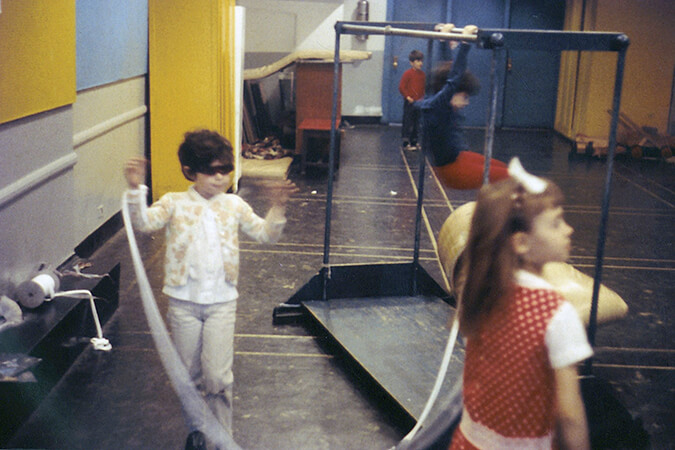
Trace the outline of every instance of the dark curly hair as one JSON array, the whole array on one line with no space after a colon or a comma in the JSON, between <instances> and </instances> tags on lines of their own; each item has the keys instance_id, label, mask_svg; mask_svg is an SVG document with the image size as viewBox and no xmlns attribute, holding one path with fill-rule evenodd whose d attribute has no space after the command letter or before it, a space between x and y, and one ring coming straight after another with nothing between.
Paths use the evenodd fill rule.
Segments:
<instances>
[{"instance_id":1,"label":"dark curly hair","mask_svg":"<svg viewBox=\"0 0 675 450\"><path fill-rule=\"evenodd\" d=\"M453 61L445 61L442 62L432 70L431 79L431 88L433 93L436 93L442 89L452 68ZM460 93L463 92L470 96L476 95L480 90L481 85L477 77L469 71L466 71L460 78L456 92Z\"/></svg>"},{"instance_id":2,"label":"dark curly hair","mask_svg":"<svg viewBox=\"0 0 675 450\"><path fill-rule=\"evenodd\" d=\"M178 151L178 155L185 177L192 181L194 173L199 172L210 166L215 161L221 162L225 165L234 165L234 160L233 149L231 143L216 131L204 129L199 129L185 133L184 140L179 147Z\"/></svg>"}]
</instances>

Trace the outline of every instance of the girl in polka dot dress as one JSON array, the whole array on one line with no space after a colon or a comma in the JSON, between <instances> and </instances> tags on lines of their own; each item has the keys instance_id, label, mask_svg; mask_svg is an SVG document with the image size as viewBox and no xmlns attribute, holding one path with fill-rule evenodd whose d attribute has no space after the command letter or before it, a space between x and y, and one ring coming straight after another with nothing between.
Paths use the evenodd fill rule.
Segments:
<instances>
[{"instance_id":1,"label":"girl in polka dot dress","mask_svg":"<svg viewBox=\"0 0 675 450\"><path fill-rule=\"evenodd\" d=\"M453 436L450 449L494 449L498 448L547 449L554 447L581 449L589 447L588 432L576 365L593 354L582 324L572 305L563 299L542 276L543 266L549 262L565 262L569 256L572 229L563 218L561 190L551 182L526 173L515 158L509 166L510 178L483 187L479 193L466 249L459 303L460 330L466 339L466 354L463 381L464 408L460 424Z\"/></svg>"}]
</instances>

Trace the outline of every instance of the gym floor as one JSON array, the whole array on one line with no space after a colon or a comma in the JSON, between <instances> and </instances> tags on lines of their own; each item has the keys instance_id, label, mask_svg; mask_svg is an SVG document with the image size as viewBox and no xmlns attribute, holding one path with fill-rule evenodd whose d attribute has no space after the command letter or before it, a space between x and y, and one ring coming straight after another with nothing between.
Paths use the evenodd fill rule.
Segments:
<instances>
[{"instance_id":1,"label":"gym floor","mask_svg":"<svg viewBox=\"0 0 675 450\"><path fill-rule=\"evenodd\" d=\"M301 190L290 200L287 228L280 244L262 245L243 240L235 341L234 438L244 449L386 449L396 444L409 430L394 407L316 331L304 325L272 325L272 309L295 294L322 267L327 171L310 168L305 176L293 165L289 176ZM616 159L602 281L622 296L630 308L626 318L601 326L597 331L593 373L612 384L618 399L649 434L653 448L672 448L675 437L673 406L675 402L675 331L673 310L675 259L673 225L675 217L675 165L657 159ZM88 347L7 445L13 448L114 449L183 449L187 432L178 400L160 362L143 311L123 229L106 242L90 259L90 272L105 271L118 262L122 266L119 307L102 331L113 347L110 352L97 352ZM416 181L421 153L400 151L400 128L362 124L344 131L339 171L334 186L331 264L411 261L414 242ZM504 161L517 154L528 171L554 179L566 194L566 219L575 228L571 263L585 274L593 275L606 161L581 155L570 157L570 144L550 131L501 131L495 137L495 157ZM420 263L441 286L445 286L435 248L435 238L451 210L475 198L475 191L442 190L427 169ZM163 233L138 237L146 269L161 312L166 312L166 298L160 293L163 267ZM269 207L256 180L242 179L240 193L260 215ZM483 130L468 130L468 138L473 149L483 149Z\"/></svg>"}]
</instances>

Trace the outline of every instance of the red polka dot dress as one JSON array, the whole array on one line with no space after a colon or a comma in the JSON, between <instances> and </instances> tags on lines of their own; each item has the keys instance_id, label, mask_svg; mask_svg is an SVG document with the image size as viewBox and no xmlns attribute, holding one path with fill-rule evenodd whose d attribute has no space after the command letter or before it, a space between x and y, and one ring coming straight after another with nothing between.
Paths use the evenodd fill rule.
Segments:
<instances>
[{"instance_id":1,"label":"red polka dot dress","mask_svg":"<svg viewBox=\"0 0 675 450\"><path fill-rule=\"evenodd\" d=\"M592 354L583 326L574 308L559 295L548 282L531 273L520 271L516 274L517 286L513 298L504 308L491 315L472 338L467 340L463 381L464 409L460 425L454 435L450 449L493 449L498 448L531 449L548 449L552 448L555 414L554 369L576 364Z\"/></svg>"}]
</instances>

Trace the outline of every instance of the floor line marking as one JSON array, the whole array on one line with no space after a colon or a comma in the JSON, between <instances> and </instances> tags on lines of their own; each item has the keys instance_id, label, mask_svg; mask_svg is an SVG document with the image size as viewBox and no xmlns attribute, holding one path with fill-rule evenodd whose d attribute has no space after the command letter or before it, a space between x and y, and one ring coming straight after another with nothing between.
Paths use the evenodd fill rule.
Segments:
<instances>
[{"instance_id":1,"label":"floor line marking","mask_svg":"<svg viewBox=\"0 0 675 450\"><path fill-rule=\"evenodd\" d=\"M664 271L675 271L675 268L669 267L640 266L629 266L607 265L603 264L603 269L630 270L641 270ZM572 264L573 266L578 267L592 268L596 265L590 264Z\"/></svg>"},{"instance_id":2,"label":"floor line marking","mask_svg":"<svg viewBox=\"0 0 675 450\"><path fill-rule=\"evenodd\" d=\"M603 260L626 261L636 261L647 262L670 263L675 263L675 259L667 259L645 258L641 258L619 257L611 257L605 256ZM595 256L572 256L572 258L585 259L595 259Z\"/></svg>"},{"instance_id":3,"label":"floor line marking","mask_svg":"<svg viewBox=\"0 0 675 450\"><path fill-rule=\"evenodd\" d=\"M345 257L379 258L385 260L401 260L410 259L410 255L387 255L369 254L347 253L331 253L332 256ZM305 255L320 256L324 254L321 252L310 252L292 251L288 250L284 251L258 250L253 249L251 250L241 250L241 253L248 253L261 254L265 253L270 254L286 254ZM426 256L424 257L419 257L420 260L431 261L438 259L435 257Z\"/></svg>"},{"instance_id":4,"label":"floor line marking","mask_svg":"<svg viewBox=\"0 0 675 450\"><path fill-rule=\"evenodd\" d=\"M635 182L624 175L617 173L617 177L618 176L624 179L624 180L638 188L638 189L643 191L649 195L664 203L672 208L675 208L675 205L660 197L654 193L636 183Z\"/></svg>"},{"instance_id":5,"label":"floor line marking","mask_svg":"<svg viewBox=\"0 0 675 450\"><path fill-rule=\"evenodd\" d=\"M435 237L423 203L422 204L422 216L433 247L434 248L435 256L434 260L438 264L445 286L447 292L451 292L450 284L438 256L438 249L436 239ZM419 200L419 194L410 166L401 148L400 152L410 180L415 197ZM419 164L425 164L424 159Z\"/></svg>"},{"instance_id":6,"label":"floor line marking","mask_svg":"<svg viewBox=\"0 0 675 450\"><path fill-rule=\"evenodd\" d=\"M284 339L299 339L312 340L319 337L309 335L303 336L297 335L285 335L263 334L248 334L244 333L240 334L236 333L234 335L235 337L256 338Z\"/></svg>"},{"instance_id":7,"label":"floor line marking","mask_svg":"<svg viewBox=\"0 0 675 450\"><path fill-rule=\"evenodd\" d=\"M627 171L634 173L632 174L637 174L641 176L646 182L651 184L671 194L675 194L675 191L672 190L660 183L652 180L653 179L648 179L631 167L630 167L624 165L618 167L622 167Z\"/></svg>"},{"instance_id":8,"label":"floor line marking","mask_svg":"<svg viewBox=\"0 0 675 450\"><path fill-rule=\"evenodd\" d=\"M332 246L335 248L350 249L366 249L379 250L402 251L412 251L412 247L395 247L379 246L357 245L344 245L346 244L338 245L340 244ZM297 247L313 247L322 248L322 244L318 243L314 244L296 243L279 243L273 244L273 246L290 247L290 246ZM254 241L239 241L243 244L261 245ZM430 249L420 249L421 251L425 251L430 252L434 250Z\"/></svg>"},{"instance_id":9,"label":"floor line marking","mask_svg":"<svg viewBox=\"0 0 675 450\"><path fill-rule=\"evenodd\" d=\"M605 351L612 351L635 352L647 352L662 353L660 352L667 353L675 353L675 349L658 349L652 348L620 347L595 347L596 351L600 350Z\"/></svg>"},{"instance_id":10,"label":"floor line marking","mask_svg":"<svg viewBox=\"0 0 675 450\"><path fill-rule=\"evenodd\" d=\"M661 366L630 365L612 364L595 363L594 362L593 367L613 368L624 369L632 369L653 370L675 371L675 367Z\"/></svg>"},{"instance_id":11,"label":"floor line marking","mask_svg":"<svg viewBox=\"0 0 675 450\"><path fill-rule=\"evenodd\" d=\"M258 352L238 351L233 352L235 355L254 356L270 356L293 357L314 358L318 358L331 359L335 357L332 355L316 354L294 353L286 353L264 352Z\"/></svg>"}]
</instances>

